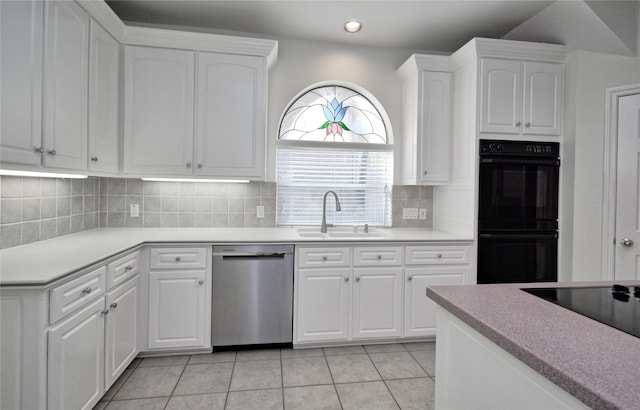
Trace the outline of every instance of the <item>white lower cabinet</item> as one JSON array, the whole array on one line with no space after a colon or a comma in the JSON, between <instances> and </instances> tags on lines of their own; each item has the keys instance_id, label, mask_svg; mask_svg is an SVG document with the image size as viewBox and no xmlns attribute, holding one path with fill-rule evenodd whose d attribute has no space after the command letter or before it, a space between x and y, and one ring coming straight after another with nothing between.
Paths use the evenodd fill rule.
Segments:
<instances>
[{"instance_id":1,"label":"white lower cabinet","mask_svg":"<svg viewBox=\"0 0 640 410\"><path fill-rule=\"evenodd\" d=\"M48 374L48 409L90 409L100 398L103 392L104 323L104 298L101 298L86 308L55 326L49 331Z\"/></svg>"},{"instance_id":2,"label":"white lower cabinet","mask_svg":"<svg viewBox=\"0 0 640 410\"><path fill-rule=\"evenodd\" d=\"M392 268L354 268L353 273L354 278L353 291L353 315L352 337L356 339L364 339L382 337L400 337L402 333L402 268L397 266Z\"/></svg>"},{"instance_id":3,"label":"white lower cabinet","mask_svg":"<svg viewBox=\"0 0 640 410\"><path fill-rule=\"evenodd\" d=\"M349 290L350 270L346 268L333 268L331 269L300 269L298 276L298 308L293 310L297 312L297 341L347 340L349 333Z\"/></svg>"},{"instance_id":4,"label":"white lower cabinet","mask_svg":"<svg viewBox=\"0 0 640 410\"><path fill-rule=\"evenodd\" d=\"M436 304L426 296L426 290L429 286L448 285L459 285L465 283L465 279L468 275L469 268L465 266L458 267L406 267L405 272L406 284L405 282L404 329L404 337L412 337L435 336L436 330Z\"/></svg>"},{"instance_id":5,"label":"white lower cabinet","mask_svg":"<svg viewBox=\"0 0 640 410\"><path fill-rule=\"evenodd\" d=\"M155 247L150 249L150 255L148 329L148 349L153 351L160 349L211 348L211 265L208 261L211 257L209 248L159 248Z\"/></svg>"},{"instance_id":6,"label":"white lower cabinet","mask_svg":"<svg viewBox=\"0 0 640 410\"><path fill-rule=\"evenodd\" d=\"M394 246L377 245L373 246L339 247L297 246L297 263L295 275L294 344L300 345L395 340L406 338L425 339L435 337L435 304L425 296L427 286L469 283L470 270L470 244L452 243L450 244Z\"/></svg>"}]
</instances>

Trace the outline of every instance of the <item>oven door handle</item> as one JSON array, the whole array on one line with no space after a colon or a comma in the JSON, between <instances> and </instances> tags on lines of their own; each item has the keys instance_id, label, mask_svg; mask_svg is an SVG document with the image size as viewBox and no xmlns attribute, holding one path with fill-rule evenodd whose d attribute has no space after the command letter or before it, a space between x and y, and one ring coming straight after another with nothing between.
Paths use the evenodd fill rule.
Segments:
<instances>
[{"instance_id":1,"label":"oven door handle","mask_svg":"<svg viewBox=\"0 0 640 410\"><path fill-rule=\"evenodd\" d=\"M525 239L543 239L547 238L558 239L558 232L551 232L549 233L496 233L492 234L486 233L480 233L478 238L494 239L513 238L515 237Z\"/></svg>"},{"instance_id":2,"label":"oven door handle","mask_svg":"<svg viewBox=\"0 0 640 410\"><path fill-rule=\"evenodd\" d=\"M560 160L556 159L542 159L538 158L534 159L524 158L507 158L502 157L498 158L480 158L480 164L505 164L530 165L553 166L560 167Z\"/></svg>"}]
</instances>

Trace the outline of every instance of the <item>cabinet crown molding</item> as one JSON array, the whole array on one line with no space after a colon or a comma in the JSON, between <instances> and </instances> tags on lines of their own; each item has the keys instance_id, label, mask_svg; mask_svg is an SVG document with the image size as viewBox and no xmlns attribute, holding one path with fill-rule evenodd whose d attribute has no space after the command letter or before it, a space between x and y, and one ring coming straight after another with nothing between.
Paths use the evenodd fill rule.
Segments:
<instances>
[{"instance_id":1,"label":"cabinet crown molding","mask_svg":"<svg viewBox=\"0 0 640 410\"><path fill-rule=\"evenodd\" d=\"M269 68L277 60L278 42L273 40L203 33L189 32L174 30L155 28L126 26L121 42L126 45L150 46L166 48L173 48L187 50L234 54L250 55L266 57Z\"/></svg>"},{"instance_id":2,"label":"cabinet crown molding","mask_svg":"<svg viewBox=\"0 0 640 410\"><path fill-rule=\"evenodd\" d=\"M451 55L452 65L457 67L463 64L471 58L494 58L518 60L530 60L542 62L547 62L564 63L568 55L568 50L564 45L508 40L481 38L474 38L457 51Z\"/></svg>"},{"instance_id":3,"label":"cabinet crown molding","mask_svg":"<svg viewBox=\"0 0 640 410\"><path fill-rule=\"evenodd\" d=\"M419 71L438 71L451 72L452 69L449 56L441 55L414 54L396 70L397 75L403 80L407 80L413 76Z\"/></svg>"},{"instance_id":4,"label":"cabinet crown molding","mask_svg":"<svg viewBox=\"0 0 640 410\"><path fill-rule=\"evenodd\" d=\"M89 15L117 40L121 40L123 36L126 26L111 8L102 0L79 0L78 3Z\"/></svg>"}]
</instances>

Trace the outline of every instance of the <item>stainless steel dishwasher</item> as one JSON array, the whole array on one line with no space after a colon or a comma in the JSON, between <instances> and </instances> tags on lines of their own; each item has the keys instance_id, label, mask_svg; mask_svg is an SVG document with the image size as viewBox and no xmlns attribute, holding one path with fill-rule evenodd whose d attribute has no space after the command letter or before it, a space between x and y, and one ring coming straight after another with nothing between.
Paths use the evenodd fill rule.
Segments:
<instances>
[{"instance_id":1,"label":"stainless steel dishwasher","mask_svg":"<svg viewBox=\"0 0 640 410\"><path fill-rule=\"evenodd\" d=\"M244 245L240 246L213 246L212 335L213 347L251 345L265 345L269 344L288 345L292 344L293 296L293 245Z\"/></svg>"}]
</instances>

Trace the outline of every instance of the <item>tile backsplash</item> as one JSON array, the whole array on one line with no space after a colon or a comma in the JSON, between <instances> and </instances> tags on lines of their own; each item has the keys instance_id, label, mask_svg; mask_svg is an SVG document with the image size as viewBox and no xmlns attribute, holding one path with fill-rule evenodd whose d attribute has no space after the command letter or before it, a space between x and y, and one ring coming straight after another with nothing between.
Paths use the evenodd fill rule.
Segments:
<instances>
[{"instance_id":1,"label":"tile backsplash","mask_svg":"<svg viewBox=\"0 0 640 410\"><path fill-rule=\"evenodd\" d=\"M0 249L43 240L98 227L188 227L197 228L220 227L275 227L276 201L276 184L272 182L252 182L245 184L198 182L155 182L136 179L91 177L83 180L1 176L0 181ZM413 186L394 186L392 196L393 227L432 227L433 187ZM403 208L426 208L427 219L402 220ZM130 204L139 204L139 217L130 217ZM258 205L264 206L264 218L256 218L256 209Z\"/></svg>"}]
</instances>

